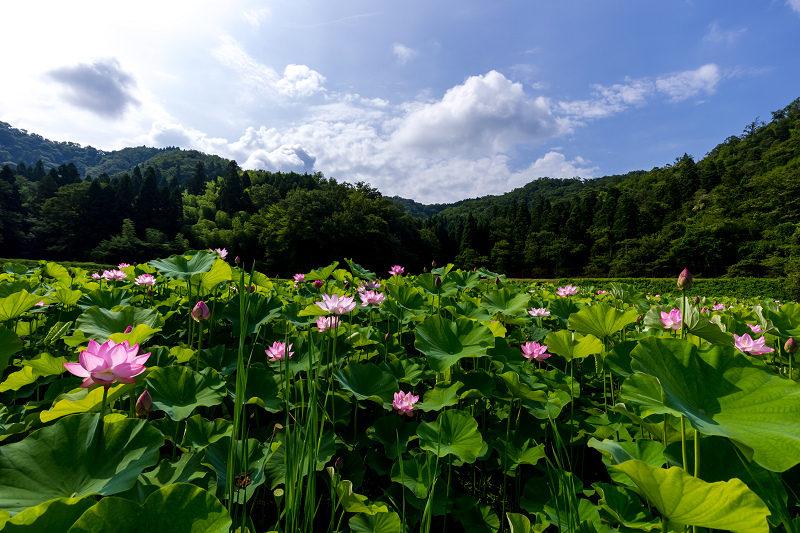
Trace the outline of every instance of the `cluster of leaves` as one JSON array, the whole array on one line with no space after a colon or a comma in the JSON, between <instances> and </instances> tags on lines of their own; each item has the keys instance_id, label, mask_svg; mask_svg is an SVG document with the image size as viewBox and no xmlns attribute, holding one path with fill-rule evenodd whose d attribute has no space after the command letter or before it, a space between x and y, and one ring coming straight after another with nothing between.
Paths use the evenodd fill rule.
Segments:
<instances>
[{"instance_id":1,"label":"cluster of leaves","mask_svg":"<svg viewBox=\"0 0 800 533\"><path fill-rule=\"evenodd\" d=\"M800 335L800 304L750 301L710 312L682 297L653 300L625 284L610 284L608 293L582 292L570 297L557 297L554 285L522 285L484 269L468 273L448 265L419 276L395 275L385 281L352 260L307 272L304 281L285 281L233 267L215 253L194 252L122 268L128 279L151 273L156 284L92 280L86 271L44 262L34 269L6 263L0 285L0 526L39 531L140 531L143 527L213 532L248 526L250 531L499 531L647 531L687 525L744 532L798 531L800 442L794 429L800 408L796 355L783 351L784 340ZM110 338L152 353L136 383L86 389L64 367L90 339L102 342ZM362 282L378 283L385 298L379 305L359 306L339 316L339 326L320 328L322 294L356 297ZM763 360L735 350L733 336L751 332L757 324L776 351ZM519 346L527 341L545 343L552 356L542 363L525 360ZM396 412L393 401L399 391L420 397L410 416ZM293 358L275 362L266 356L266 347L282 342L292 345ZM683 309L683 331L664 329L660 312ZM145 419L134 416L134 401L146 389L155 409ZM208 322L194 322L190 313L200 299L211 310ZM531 316L529 308L546 309L548 316ZM99 419L106 399L111 412Z\"/></svg>"}]
</instances>

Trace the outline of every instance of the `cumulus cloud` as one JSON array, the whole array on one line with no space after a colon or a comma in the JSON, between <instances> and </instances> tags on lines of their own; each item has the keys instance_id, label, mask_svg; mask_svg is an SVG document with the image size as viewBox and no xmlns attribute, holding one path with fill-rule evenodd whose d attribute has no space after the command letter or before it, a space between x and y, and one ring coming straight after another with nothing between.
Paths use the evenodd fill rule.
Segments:
<instances>
[{"instance_id":1,"label":"cumulus cloud","mask_svg":"<svg viewBox=\"0 0 800 533\"><path fill-rule=\"evenodd\" d=\"M747 28L743 28L736 30L722 30L719 26L718 22L716 21L709 25L707 33L703 38L703 41L717 44L732 44L740 38L747 30ZM800 0L797 0L799 4Z\"/></svg>"},{"instance_id":2,"label":"cumulus cloud","mask_svg":"<svg viewBox=\"0 0 800 533\"><path fill-rule=\"evenodd\" d=\"M282 77L273 69L260 63L247 54L241 46L232 37L224 37L221 44L213 50L213 55L225 66L238 73L246 84L258 91L262 91L275 96L282 96L291 98L306 97L325 90L323 86L326 77L306 66L290 64L285 69Z\"/></svg>"},{"instance_id":3,"label":"cumulus cloud","mask_svg":"<svg viewBox=\"0 0 800 533\"><path fill-rule=\"evenodd\" d=\"M531 99L526 96L521 84L512 82L496 71L491 71L484 76L471 76L462 84L449 89L441 100L430 103L415 103L407 106L408 113L390 125L395 128L391 141L401 149L411 149L431 155L446 156L468 153L475 155L490 154L509 151L517 144L534 142L567 132L566 124L551 113L549 102L543 97Z\"/></svg>"},{"instance_id":4,"label":"cumulus cloud","mask_svg":"<svg viewBox=\"0 0 800 533\"><path fill-rule=\"evenodd\" d=\"M414 50L404 45L396 42L393 46L393 51L397 58L397 62L402 65L403 65L410 59L418 53Z\"/></svg>"},{"instance_id":5,"label":"cumulus cloud","mask_svg":"<svg viewBox=\"0 0 800 533\"><path fill-rule=\"evenodd\" d=\"M66 89L64 96L65 100L71 104L87 110L105 118L120 118L130 106L137 106L140 102L132 95L132 89L137 85L132 75L124 71L118 61L114 58L96 60L90 64L81 63L76 66L58 68L47 73L50 78L59 83Z\"/></svg>"},{"instance_id":6,"label":"cumulus cloud","mask_svg":"<svg viewBox=\"0 0 800 533\"><path fill-rule=\"evenodd\" d=\"M711 94L715 92L717 85L722 78L720 70L715 64L707 64L696 70L682 72L665 77L656 78L656 90L669 96L671 101L676 102L684 100L702 93Z\"/></svg>"},{"instance_id":7,"label":"cumulus cloud","mask_svg":"<svg viewBox=\"0 0 800 533\"><path fill-rule=\"evenodd\" d=\"M800 15L800 0L787 0L786 3L788 5L796 12Z\"/></svg>"}]
</instances>

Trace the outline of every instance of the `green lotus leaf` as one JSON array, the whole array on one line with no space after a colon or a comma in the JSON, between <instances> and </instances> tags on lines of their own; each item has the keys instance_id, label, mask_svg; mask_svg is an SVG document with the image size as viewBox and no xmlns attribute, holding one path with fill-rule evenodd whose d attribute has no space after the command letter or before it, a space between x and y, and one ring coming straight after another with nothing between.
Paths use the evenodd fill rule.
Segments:
<instances>
[{"instance_id":1,"label":"green lotus leaf","mask_svg":"<svg viewBox=\"0 0 800 533\"><path fill-rule=\"evenodd\" d=\"M15 514L43 502L59 497L81 497L94 494L109 495L129 489L142 471L156 463L163 438L159 431L145 421L130 419L113 420L112 416L107 417L103 426L102 439L99 430L99 414L84 414L63 418L52 425L33 432L22 441L0 447L0 507Z\"/></svg>"},{"instance_id":2,"label":"green lotus leaf","mask_svg":"<svg viewBox=\"0 0 800 533\"><path fill-rule=\"evenodd\" d=\"M622 283L617 283L611 282L609 291L612 297L639 309L646 310L650 308L650 303L646 296L642 293L637 291L634 286Z\"/></svg>"},{"instance_id":3,"label":"green lotus leaf","mask_svg":"<svg viewBox=\"0 0 800 533\"><path fill-rule=\"evenodd\" d=\"M153 368L146 378L147 388L151 396L155 408L162 410L174 421L182 420L188 417L197 406L211 406L220 404L225 394L225 382L221 375L211 368L196 372L186 367L174 365L165 368L157 367Z\"/></svg>"},{"instance_id":4,"label":"green lotus leaf","mask_svg":"<svg viewBox=\"0 0 800 533\"><path fill-rule=\"evenodd\" d=\"M407 459L401 459L393 463L391 470L391 480L403 485L412 491L417 498L427 498L429 490L441 473L441 466L437 462L434 457L428 454L418 454L417 456Z\"/></svg>"},{"instance_id":5,"label":"green lotus leaf","mask_svg":"<svg viewBox=\"0 0 800 533\"><path fill-rule=\"evenodd\" d=\"M700 313L695 306L689 305L686 310L684 319L688 332L711 343L734 346L734 339L732 333L724 331L716 324L711 323L706 316Z\"/></svg>"},{"instance_id":6,"label":"green lotus leaf","mask_svg":"<svg viewBox=\"0 0 800 533\"><path fill-rule=\"evenodd\" d=\"M305 281L313 281L320 280L324 281L328 279L336 269L339 263L338 261L334 261L334 262L326 267L313 270L305 275Z\"/></svg>"},{"instance_id":7,"label":"green lotus leaf","mask_svg":"<svg viewBox=\"0 0 800 533\"><path fill-rule=\"evenodd\" d=\"M52 326L43 340L43 344L50 346L51 345L56 342L60 339L70 330L72 326L72 322L58 322Z\"/></svg>"},{"instance_id":8,"label":"green lotus leaf","mask_svg":"<svg viewBox=\"0 0 800 533\"><path fill-rule=\"evenodd\" d=\"M625 379L634 372L631 367L631 359L630 352L635 348L638 343L637 341L623 341L612 348L605 356L603 362L611 371L614 374Z\"/></svg>"},{"instance_id":9,"label":"green lotus leaf","mask_svg":"<svg viewBox=\"0 0 800 533\"><path fill-rule=\"evenodd\" d=\"M608 467L633 459L641 460L652 466L660 468L667 463L663 453L665 449L663 443L644 439L639 439L634 442L625 441L619 442L606 439L602 441L592 438L587 442L588 446L598 450L603 456L603 463ZM625 474L613 468L608 468L610 477L614 482L626 485L632 485L633 481Z\"/></svg>"},{"instance_id":10,"label":"green lotus leaf","mask_svg":"<svg viewBox=\"0 0 800 533\"><path fill-rule=\"evenodd\" d=\"M492 320L492 317L487 310L483 307L470 300L466 300L456 304L454 309L460 317L472 319L480 323Z\"/></svg>"},{"instance_id":11,"label":"green lotus leaf","mask_svg":"<svg viewBox=\"0 0 800 533\"><path fill-rule=\"evenodd\" d=\"M459 317L454 322L437 315L426 319L416 327L415 332L416 337L415 346L419 351L426 355L429 366L436 372L443 372L460 359L466 357L482 357L487 355L487 349L494 347L494 336L489 329L471 320Z\"/></svg>"},{"instance_id":12,"label":"green lotus leaf","mask_svg":"<svg viewBox=\"0 0 800 533\"><path fill-rule=\"evenodd\" d=\"M217 418L212 421L205 419L198 414L186 419L186 426L185 431L181 445L183 447L190 447L196 451L200 451L212 443L230 434L230 430L231 422L222 418Z\"/></svg>"},{"instance_id":13,"label":"green lotus leaf","mask_svg":"<svg viewBox=\"0 0 800 533\"><path fill-rule=\"evenodd\" d=\"M593 335L601 339L612 335L618 332L628 325L635 322L640 314L634 309L628 309L624 311L618 310L602 302L593 305L584 307L569 316L569 327L580 333Z\"/></svg>"},{"instance_id":14,"label":"green lotus leaf","mask_svg":"<svg viewBox=\"0 0 800 533\"><path fill-rule=\"evenodd\" d=\"M202 465L203 454L195 453L183 453L177 461L171 461L168 459L164 459L153 469L140 475L139 479L145 484L154 485L159 487L163 487L177 483L189 483L196 479L201 479L211 472Z\"/></svg>"},{"instance_id":15,"label":"green lotus leaf","mask_svg":"<svg viewBox=\"0 0 800 533\"><path fill-rule=\"evenodd\" d=\"M437 276L431 273L425 273L418 276L415 280L417 285L427 293L436 296L446 297L454 295L458 292L458 288L455 282L446 277L444 278L440 278L440 286L436 287L436 282Z\"/></svg>"},{"instance_id":16,"label":"green lotus leaf","mask_svg":"<svg viewBox=\"0 0 800 533\"><path fill-rule=\"evenodd\" d=\"M360 513L350 518L348 522L352 533L401 533L402 529L402 523L400 517L396 512L389 512L379 513L372 515L365 513Z\"/></svg>"},{"instance_id":17,"label":"green lotus leaf","mask_svg":"<svg viewBox=\"0 0 800 533\"><path fill-rule=\"evenodd\" d=\"M533 465L537 464L539 460L546 457L544 444L537 444L531 439L527 439L522 436L514 433L507 442L503 439L494 440L491 445L499 454L501 466L507 460L506 473L512 477L520 464L529 464Z\"/></svg>"},{"instance_id":18,"label":"green lotus leaf","mask_svg":"<svg viewBox=\"0 0 800 533\"><path fill-rule=\"evenodd\" d=\"M459 290L468 290L477 287L480 282L480 277L477 273L473 272L454 271L449 273L449 278L455 282ZM433 271L433 273L439 273L435 271L441 269L437 269Z\"/></svg>"},{"instance_id":19,"label":"green lotus leaf","mask_svg":"<svg viewBox=\"0 0 800 533\"><path fill-rule=\"evenodd\" d=\"M7 367L10 359L14 354L20 351L23 347L23 343L16 333L8 329L0 328L0 374L1 376Z\"/></svg>"},{"instance_id":20,"label":"green lotus leaf","mask_svg":"<svg viewBox=\"0 0 800 533\"><path fill-rule=\"evenodd\" d=\"M77 304L81 309L85 311L95 306L101 309L112 310L117 306L124 307L129 306L131 301L132 296L131 292L125 289L114 288L110 290L98 289L82 296L78 299Z\"/></svg>"},{"instance_id":21,"label":"green lotus leaf","mask_svg":"<svg viewBox=\"0 0 800 533\"><path fill-rule=\"evenodd\" d=\"M35 304L42 300L43 296L35 294L31 294L24 290L4 298L0 298L0 322L10 320L14 320L35 306Z\"/></svg>"},{"instance_id":22,"label":"green lotus leaf","mask_svg":"<svg viewBox=\"0 0 800 533\"><path fill-rule=\"evenodd\" d=\"M531 384L521 381L521 376L517 372L511 371L502 373L498 376L503 381L514 398L546 402L548 397L546 390L532 390Z\"/></svg>"},{"instance_id":23,"label":"green lotus leaf","mask_svg":"<svg viewBox=\"0 0 800 533\"><path fill-rule=\"evenodd\" d=\"M53 533L67 530L84 512L95 504L96 500L89 498L72 498L64 497L47 501L25 510L13 516L9 516L4 518L0 517L0 530L6 533L43 532Z\"/></svg>"},{"instance_id":24,"label":"green lotus leaf","mask_svg":"<svg viewBox=\"0 0 800 533\"><path fill-rule=\"evenodd\" d=\"M338 483L335 488L336 494L342 507L346 512L361 513L369 515L374 515L380 513L388 513L388 507L383 503L373 503L369 502L368 498L362 495L354 493L352 482L348 480L343 480Z\"/></svg>"},{"instance_id":25,"label":"green lotus leaf","mask_svg":"<svg viewBox=\"0 0 800 533\"><path fill-rule=\"evenodd\" d=\"M523 514L506 512L506 519L508 520L510 533L531 533L531 526L530 519Z\"/></svg>"},{"instance_id":26,"label":"green lotus leaf","mask_svg":"<svg viewBox=\"0 0 800 533\"><path fill-rule=\"evenodd\" d=\"M284 400L281 393L281 377L261 366L254 366L249 369L247 377L247 382L244 401L248 404L255 404L272 413L278 412L282 410L284 405ZM232 397L235 391L231 391Z\"/></svg>"},{"instance_id":27,"label":"green lotus leaf","mask_svg":"<svg viewBox=\"0 0 800 533\"><path fill-rule=\"evenodd\" d=\"M391 283L387 280L386 287L397 305L403 308L414 311L421 311L427 306L427 300L419 290L412 286L404 282L405 278L394 276L399 280L395 283Z\"/></svg>"},{"instance_id":28,"label":"green lotus leaf","mask_svg":"<svg viewBox=\"0 0 800 533\"><path fill-rule=\"evenodd\" d=\"M585 336L568 330L559 330L559 331L548 334L544 341L548 347L548 351L565 358L568 362L574 359L583 359L591 355L602 354L604 350L603 342L595 336L590 334Z\"/></svg>"},{"instance_id":29,"label":"green lotus leaf","mask_svg":"<svg viewBox=\"0 0 800 533\"><path fill-rule=\"evenodd\" d=\"M478 533L496 533L499 529L500 525L500 520L494 512L491 506L483 504L467 505L456 514L456 518L468 531Z\"/></svg>"},{"instance_id":30,"label":"green lotus leaf","mask_svg":"<svg viewBox=\"0 0 800 533\"><path fill-rule=\"evenodd\" d=\"M373 425L367 429L366 433L369 438L383 444L387 458L394 459L398 456L398 445L400 453L406 453L409 441L413 438L416 438L417 423L412 420L402 416L384 416L377 419Z\"/></svg>"},{"instance_id":31,"label":"green lotus leaf","mask_svg":"<svg viewBox=\"0 0 800 533\"><path fill-rule=\"evenodd\" d=\"M58 263L48 262L43 269L43 273L47 276L54 278L60 281L63 280L69 281L71 278L67 269Z\"/></svg>"},{"instance_id":32,"label":"green lotus leaf","mask_svg":"<svg viewBox=\"0 0 800 533\"><path fill-rule=\"evenodd\" d=\"M268 456L269 448L267 444L262 445L258 439L247 439L247 448L246 471L252 483L247 485L244 491L235 489L234 500L241 504L250 499L258 487L265 482L264 463ZM213 468L216 473L218 487L220 491L224 491L227 483L227 467L230 448L231 438L226 436L209 445L205 450L205 459L207 464ZM242 455L243 441L237 439L236 443L241 462L245 455Z\"/></svg>"},{"instance_id":33,"label":"green lotus leaf","mask_svg":"<svg viewBox=\"0 0 800 533\"><path fill-rule=\"evenodd\" d=\"M246 314L247 325L246 334L253 334L262 325L267 323L271 319L280 316L283 308L281 298L272 295L266 296L257 293L253 293L247 299L247 316ZM241 296L237 294L226 306L223 312L223 316L232 322L235 332L240 332L240 316Z\"/></svg>"},{"instance_id":34,"label":"green lotus leaf","mask_svg":"<svg viewBox=\"0 0 800 533\"><path fill-rule=\"evenodd\" d=\"M75 305L76 303L83 294L80 290L72 290L62 287L57 288L55 293L56 299L64 305L67 306Z\"/></svg>"},{"instance_id":35,"label":"green lotus leaf","mask_svg":"<svg viewBox=\"0 0 800 533\"><path fill-rule=\"evenodd\" d=\"M214 261L210 270L206 272L195 274L191 278L193 283L198 283L208 291L210 291L223 282L232 280L232 270L229 264L218 256Z\"/></svg>"},{"instance_id":36,"label":"green lotus leaf","mask_svg":"<svg viewBox=\"0 0 800 533\"><path fill-rule=\"evenodd\" d=\"M24 367L20 370L9 374L4 381L0 383L0 393L13 390L15 391L25 386L36 382L37 378L41 377L32 367Z\"/></svg>"},{"instance_id":37,"label":"green lotus leaf","mask_svg":"<svg viewBox=\"0 0 800 533\"><path fill-rule=\"evenodd\" d=\"M56 401L50 409L40 413L40 420L45 423L55 420L64 416L89 412L99 412L102 406L103 392L103 387L96 387L92 389L79 389L74 393L63 395ZM118 384L108 389L107 403L110 404L130 392L135 386L135 384Z\"/></svg>"},{"instance_id":38,"label":"green lotus leaf","mask_svg":"<svg viewBox=\"0 0 800 533\"><path fill-rule=\"evenodd\" d=\"M134 327L140 324L145 324L154 330L159 330L164 324L164 319L156 310L129 306L116 311L93 307L83 312L76 321L76 329L80 330L89 338L99 343L103 343L116 333L123 333L129 327Z\"/></svg>"},{"instance_id":39,"label":"green lotus leaf","mask_svg":"<svg viewBox=\"0 0 800 533\"><path fill-rule=\"evenodd\" d=\"M632 459L614 467L630 477L647 500L653 504L667 520L681 524L732 531L734 533L766 533L770 530L767 518L769 510L762 500L739 479L709 483L690 475L683 469L676 467L665 469L652 466L642 461Z\"/></svg>"},{"instance_id":40,"label":"green lotus leaf","mask_svg":"<svg viewBox=\"0 0 800 533\"><path fill-rule=\"evenodd\" d=\"M657 527L661 522L658 518L654 518L638 496L631 490L624 487L602 483L595 483L591 486L597 491L601 498L599 503L600 507L606 511L616 520L625 527L650 531Z\"/></svg>"},{"instance_id":41,"label":"green lotus leaf","mask_svg":"<svg viewBox=\"0 0 800 533\"><path fill-rule=\"evenodd\" d=\"M457 456L462 462L473 463L483 448L484 442L478 428L478 422L466 412L459 410L448 410L441 413L435 422L422 422L417 429L417 434L420 438L420 447L435 454L439 457L444 457L451 454Z\"/></svg>"},{"instance_id":42,"label":"green lotus leaf","mask_svg":"<svg viewBox=\"0 0 800 533\"><path fill-rule=\"evenodd\" d=\"M580 308L573 302L571 298L557 298L549 303L548 310L552 316L559 318L563 328L566 327L570 316L579 311Z\"/></svg>"},{"instance_id":43,"label":"green lotus leaf","mask_svg":"<svg viewBox=\"0 0 800 533\"><path fill-rule=\"evenodd\" d=\"M349 267L353 275L363 280L373 281L377 278L376 274L364 268L350 259L345 259L345 261Z\"/></svg>"},{"instance_id":44,"label":"green lotus leaf","mask_svg":"<svg viewBox=\"0 0 800 533\"><path fill-rule=\"evenodd\" d=\"M421 381L424 376L424 367L416 363L414 360L404 358L388 362L382 362L379 366L382 370L394 376L398 382L405 383L415 386Z\"/></svg>"},{"instance_id":45,"label":"green lotus leaf","mask_svg":"<svg viewBox=\"0 0 800 533\"><path fill-rule=\"evenodd\" d=\"M663 392L655 389L651 380L630 377L623 383L622 397L634 403L647 403L655 413L662 404L664 411L678 416L682 414L703 434L724 436L731 439L739 446L752 451L753 460L767 469L782 472L800 463L800 434L785 430L797 422L800 412L800 385L775 374L760 361L745 356L728 346L713 345L699 349L688 341L650 337L642 340L632 352L632 368L658 380ZM641 387L646 381L648 389Z\"/></svg>"},{"instance_id":46,"label":"green lotus leaf","mask_svg":"<svg viewBox=\"0 0 800 533\"><path fill-rule=\"evenodd\" d=\"M491 398L496 385L494 379L483 368L466 372L453 372L452 379L462 382L464 385L460 392L461 399L474 398Z\"/></svg>"},{"instance_id":47,"label":"green lotus leaf","mask_svg":"<svg viewBox=\"0 0 800 533\"><path fill-rule=\"evenodd\" d=\"M208 272L212 267L217 258L217 254L205 250L197 252L194 256L186 256L174 255L166 259L152 260L148 264L155 269L163 276L173 279L189 280L196 274Z\"/></svg>"},{"instance_id":48,"label":"green lotus leaf","mask_svg":"<svg viewBox=\"0 0 800 533\"><path fill-rule=\"evenodd\" d=\"M68 533L104 533L110 531L117 533L131 533L165 531L172 533L228 533L232 522L229 513L214 495L203 489L194 485L183 483L176 483L159 489L150 494L142 506L131 500L116 497L104 498L89 509L73 524Z\"/></svg>"},{"instance_id":49,"label":"green lotus leaf","mask_svg":"<svg viewBox=\"0 0 800 533\"><path fill-rule=\"evenodd\" d=\"M457 404L460 398L458 394L459 389L464 385L459 381L451 384L447 382L441 382L436 384L433 389L428 389L424 394L423 401L415 405L420 409L424 411L438 411L450 406Z\"/></svg>"},{"instance_id":50,"label":"green lotus leaf","mask_svg":"<svg viewBox=\"0 0 800 533\"><path fill-rule=\"evenodd\" d=\"M547 396L545 400L531 400L525 399L521 402L523 407L532 415L536 418L541 420L556 419L564 407L568 405L572 400L568 392L561 390L547 391Z\"/></svg>"},{"instance_id":51,"label":"green lotus leaf","mask_svg":"<svg viewBox=\"0 0 800 533\"><path fill-rule=\"evenodd\" d=\"M489 310L493 313L500 313L509 317L514 317L524 315L529 307L530 295L526 293L521 293L513 292L507 288L502 288L484 295L482 299L481 305Z\"/></svg>"},{"instance_id":52,"label":"green lotus leaf","mask_svg":"<svg viewBox=\"0 0 800 533\"><path fill-rule=\"evenodd\" d=\"M332 373L342 387L354 394L357 400L371 400L390 408L393 398L393 393L399 390L397 380L391 375L381 371L379 367L372 363L356 363L350 362L345 369L337 369Z\"/></svg>"}]
</instances>

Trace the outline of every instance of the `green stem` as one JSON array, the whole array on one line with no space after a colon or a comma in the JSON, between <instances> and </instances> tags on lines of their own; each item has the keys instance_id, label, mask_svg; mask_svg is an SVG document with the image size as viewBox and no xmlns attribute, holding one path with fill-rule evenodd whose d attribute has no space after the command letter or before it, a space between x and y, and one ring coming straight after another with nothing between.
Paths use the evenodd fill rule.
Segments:
<instances>
[{"instance_id":1,"label":"green stem","mask_svg":"<svg viewBox=\"0 0 800 533\"><path fill-rule=\"evenodd\" d=\"M685 418L683 414L681 414L681 433L682 455L682 465L684 470L688 470L687 456L686 441L686 437Z\"/></svg>"}]
</instances>

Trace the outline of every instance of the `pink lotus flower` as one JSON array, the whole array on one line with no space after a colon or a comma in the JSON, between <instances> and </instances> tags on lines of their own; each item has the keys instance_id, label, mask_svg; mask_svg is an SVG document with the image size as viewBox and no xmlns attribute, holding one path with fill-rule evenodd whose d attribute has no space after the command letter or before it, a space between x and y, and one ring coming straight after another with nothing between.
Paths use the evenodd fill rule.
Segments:
<instances>
[{"instance_id":1,"label":"pink lotus flower","mask_svg":"<svg viewBox=\"0 0 800 533\"><path fill-rule=\"evenodd\" d=\"M290 343L287 348L286 343L275 341L272 346L265 350L265 352L269 357L269 362L281 361L286 359L290 359L294 352L290 351L294 343Z\"/></svg>"},{"instance_id":2,"label":"pink lotus flower","mask_svg":"<svg viewBox=\"0 0 800 533\"><path fill-rule=\"evenodd\" d=\"M542 361L550 357L553 354L545 353L548 347L545 345L541 345L536 342L527 342L521 346L522 356L529 360Z\"/></svg>"},{"instance_id":3,"label":"pink lotus flower","mask_svg":"<svg viewBox=\"0 0 800 533\"><path fill-rule=\"evenodd\" d=\"M724 304L715 304L717 305L713 305L712 310L717 311L724 310L725 308Z\"/></svg>"},{"instance_id":4,"label":"pink lotus flower","mask_svg":"<svg viewBox=\"0 0 800 533\"><path fill-rule=\"evenodd\" d=\"M419 400L419 395L414 395L410 392L406 393L399 391L394 394L393 408L398 410L398 414L402 415L405 414L409 416L413 416L413 411L417 409L415 405Z\"/></svg>"},{"instance_id":5,"label":"pink lotus flower","mask_svg":"<svg viewBox=\"0 0 800 533\"><path fill-rule=\"evenodd\" d=\"M101 279L101 275L97 272L95 272L91 274L91 278L95 280L97 280Z\"/></svg>"},{"instance_id":6,"label":"pink lotus flower","mask_svg":"<svg viewBox=\"0 0 800 533\"><path fill-rule=\"evenodd\" d=\"M118 267L121 271L121 269L131 266L130 264L122 262L124 263L118 263Z\"/></svg>"},{"instance_id":7,"label":"pink lotus flower","mask_svg":"<svg viewBox=\"0 0 800 533\"><path fill-rule=\"evenodd\" d=\"M606 294L609 292L606 290L598 290L597 294L599 295Z\"/></svg>"},{"instance_id":8,"label":"pink lotus flower","mask_svg":"<svg viewBox=\"0 0 800 533\"><path fill-rule=\"evenodd\" d=\"M775 351L773 350L775 349L765 346L765 337L763 337L753 340L748 333L740 337L734 334L735 344L736 348L743 352L748 352L752 355L758 355Z\"/></svg>"},{"instance_id":9,"label":"pink lotus flower","mask_svg":"<svg viewBox=\"0 0 800 533\"><path fill-rule=\"evenodd\" d=\"M147 416L153 409L153 402L149 392L145 390L139 397L135 405L135 411L137 416L142 417Z\"/></svg>"},{"instance_id":10,"label":"pink lotus flower","mask_svg":"<svg viewBox=\"0 0 800 533\"><path fill-rule=\"evenodd\" d=\"M320 288L324 285L323 284L322 280L315 280L313 283L314 288Z\"/></svg>"},{"instance_id":11,"label":"pink lotus flower","mask_svg":"<svg viewBox=\"0 0 800 533\"><path fill-rule=\"evenodd\" d=\"M564 287L559 287L557 291L556 290L556 295L560 297L567 297L578 293L578 288L572 285L568 285Z\"/></svg>"},{"instance_id":12,"label":"pink lotus flower","mask_svg":"<svg viewBox=\"0 0 800 533\"><path fill-rule=\"evenodd\" d=\"M385 295L379 292L373 291L367 291L358 294L362 302L362 308L370 305L374 305L378 306L384 301Z\"/></svg>"},{"instance_id":13,"label":"pink lotus flower","mask_svg":"<svg viewBox=\"0 0 800 533\"><path fill-rule=\"evenodd\" d=\"M305 277L303 273L298 273L293 276L293 281L294 279L295 283L304 283L305 281Z\"/></svg>"},{"instance_id":14,"label":"pink lotus flower","mask_svg":"<svg viewBox=\"0 0 800 533\"><path fill-rule=\"evenodd\" d=\"M359 292L370 291L374 291L380 288L381 284L377 281L362 281L357 289Z\"/></svg>"},{"instance_id":15,"label":"pink lotus flower","mask_svg":"<svg viewBox=\"0 0 800 533\"><path fill-rule=\"evenodd\" d=\"M194 320L198 322L204 322L210 318L210 310L206 304L202 301L199 301L192 310L191 315Z\"/></svg>"},{"instance_id":16,"label":"pink lotus flower","mask_svg":"<svg viewBox=\"0 0 800 533\"><path fill-rule=\"evenodd\" d=\"M333 316L329 317L317 317L316 324L319 332L323 332L329 329L336 329L340 324L340 318Z\"/></svg>"},{"instance_id":17,"label":"pink lotus flower","mask_svg":"<svg viewBox=\"0 0 800 533\"><path fill-rule=\"evenodd\" d=\"M667 329L680 330L682 323L682 314L680 310L676 309L672 309L669 313L661 312L661 321L664 325L664 328Z\"/></svg>"},{"instance_id":18,"label":"pink lotus flower","mask_svg":"<svg viewBox=\"0 0 800 533\"><path fill-rule=\"evenodd\" d=\"M215 250L211 248L207 249L211 252L216 252L219 256L221 259L225 260L227 256L228 252L225 248L218 248Z\"/></svg>"},{"instance_id":19,"label":"pink lotus flower","mask_svg":"<svg viewBox=\"0 0 800 533\"><path fill-rule=\"evenodd\" d=\"M138 286L151 286L155 284L155 278L150 274L143 274L136 277L133 283Z\"/></svg>"},{"instance_id":20,"label":"pink lotus flower","mask_svg":"<svg viewBox=\"0 0 800 533\"><path fill-rule=\"evenodd\" d=\"M121 281L126 279L127 275L124 271L118 270L105 270L102 275L102 278L108 280L117 280Z\"/></svg>"},{"instance_id":21,"label":"pink lotus flower","mask_svg":"<svg viewBox=\"0 0 800 533\"><path fill-rule=\"evenodd\" d=\"M135 383L134 377L145 371L144 364L149 357L150 353L138 355L139 349L138 343L131 347L127 340L118 345L110 339L101 345L93 340L89 341L88 348L79 354L79 363L63 363L64 367L71 373L77 376L85 378L81 387L87 388L97 384L101 384L107 387L117 381L124 383Z\"/></svg>"},{"instance_id":22,"label":"pink lotus flower","mask_svg":"<svg viewBox=\"0 0 800 533\"><path fill-rule=\"evenodd\" d=\"M753 325L747 324L747 325L751 330L753 334L757 334L764 333L764 332L759 324Z\"/></svg>"},{"instance_id":23,"label":"pink lotus flower","mask_svg":"<svg viewBox=\"0 0 800 533\"><path fill-rule=\"evenodd\" d=\"M322 302L316 302L317 305L324 311L328 313L334 313L338 315L344 314L350 312L356 307L356 303L354 301L354 297L341 296L337 294L330 296L323 294L322 298Z\"/></svg>"},{"instance_id":24,"label":"pink lotus flower","mask_svg":"<svg viewBox=\"0 0 800 533\"><path fill-rule=\"evenodd\" d=\"M527 311L529 315L536 317L546 317L550 316L550 312L548 311L544 308L534 308L532 307L531 309Z\"/></svg>"},{"instance_id":25,"label":"pink lotus flower","mask_svg":"<svg viewBox=\"0 0 800 533\"><path fill-rule=\"evenodd\" d=\"M391 267L392 268L388 271L391 276L399 275L398 276L403 274L404 272L404 267L403 267L399 265L395 265Z\"/></svg>"},{"instance_id":26,"label":"pink lotus flower","mask_svg":"<svg viewBox=\"0 0 800 533\"><path fill-rule=\"evenodd\" d=\"M706 308L702 308L701 311L701 313L707 313L710 311Z\"/></svg>"},{"instance_id":27,"label":"pink lotus flower","mask_svg":"<svg viewBox=\"0 0 800 533\"><path fill-rule=\"evenodd\" d=\"M41 301L36 303L35 306L44 306L45 304L44 305L44 300Z\"/></svg>"}]
</instances>

